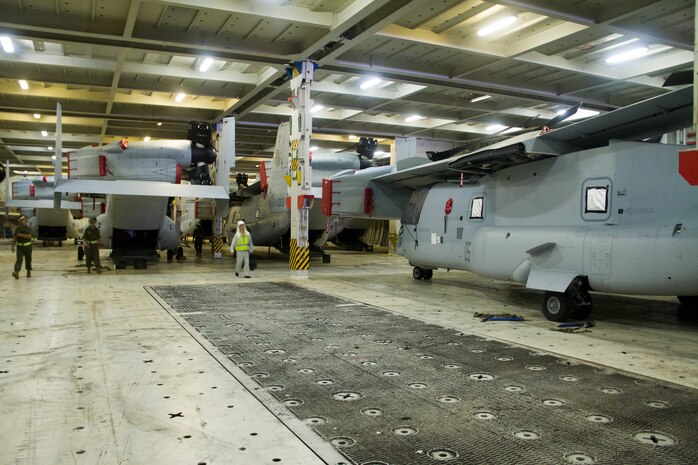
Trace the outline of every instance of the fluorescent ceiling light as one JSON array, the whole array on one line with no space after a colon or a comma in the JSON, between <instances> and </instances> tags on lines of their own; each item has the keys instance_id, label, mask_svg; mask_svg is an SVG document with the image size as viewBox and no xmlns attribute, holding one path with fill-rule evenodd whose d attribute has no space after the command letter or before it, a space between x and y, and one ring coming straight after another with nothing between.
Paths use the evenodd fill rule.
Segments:
<instances>
[{"instance_id":1,"label":"fluorescent ceiling light","mask_svg":"<svg viewBox=\"0 0 698 465\"><path fill-rule=\"evenodd\" d=\"M324 106L319 104L315 104L310 110L310 113L314 113L323 109L324 109Z\"/></svg>"},{"instance_id":2,"label":"fluorescent ceiling light","mask_svg":"<svg viewBox=\"0 0 698 465\"><path fill-rule=\"evenodd\" d=\"M152 139L148 136L145 136L143 140L144 142L148 142Z\"/></svg>"},{"instance_id":3,"label":"fluorescent ceiling light","mask_svg":"<svg viewBox=\"0 0 698 465\"><path fill-rule=\"evenodd\" d=\"M606 59L606 62L610 64L620 63L628 61L639 58L645 55L648 51L648 47L638 47L613 55Z\"/></svg>"},{"instance_id":4,"label":"fluorescent ceiling light","mask_svg":"<svg viewBox=\"0 0 698 465\"><path fill-rule=\"evenodd\" d=\"M522 128L520 127L511 127L501 133L504 134L506 134L522 130Z\"/></svg>"},{"instance_id":5,"label":"fluorescent ceiling light","mask_svg":"<svg viewBox=\"0 0 698 465\"><path fill-rule=\"evenodd\" d=\"M360 84L360 88L363 89L367 89L375 86L381 82L381 79L377 78L372 78L367 80Z\"/></svg>"},{"instance_id":6,"label":"fluorescent ceiling light","mask_svg":"<svg viewBox=\"0 0 698 465\"><path fill-rule=\"evenodd\" d=\"M47 150L50 151L54 150L54 147L53 146L49 146L48 145Z\"/></svg>"},{"instance_id":7,"label":"fluorescent ceiling light","mask_svg":"<svg viewBox=\"0 0 698 465\"><path fill-rule=\"evenodd\" d=\"M353 140L357 139L357 136L356 135L350 135L347 137L351 140Z\"/></svg>"},{"instance_id":8,"label":"fluorescent ceiling light","mask_svg":"<svg viewBox=\"0 0 698 465\"><path fill-rule=\"evenodd\" d=\"M53 154L51 158L53 159L51 160L53 160L57 159L56 158L55 154L54 156Z\"/></svg>"},{"instance_id":9,"label":"fluorescent ceiling light","mask_svg":"<svg viewBox=\"0 0 698 465\"><path fill-rule=\"evenodd\" d=\"M162 126L163 123L162 122L158 122L157 125L158 126Z\"/></svg>"},{"instance_id":10,"label":"fluorescent ceiling light","mask_svg":"<svg viewBox=\"0 0 698 465\"><path fill-rule=\"evenodd\" d=\"M503 29L512 24L517 20L516 16L508 16L504 18L487 26L482 28L477 32L478 36L483 37Z\"/></svg>"},{"instance_id":11,"label":"fluorescent ceiling light","mask_svg":"<svg viewBox=\"0 0 698 465\"><path fill-rule=\"evenodd\" d=\"M26 80L19 80L18 83L22 90L28 90L29 86Z\"/></svg>"},{"instance_id":12,"label":"fluorescent ceiling light","mask_svg":"<svg viewBox=\"0 0 698 465\"><path fill-rule=\"evenodd\" d=\"M179 92L175 97L175 101L177 102L181 102L186 96L186 95L187 94Z\"/></svg>"},{"instance_id":13,"label":"fluorescent ceiling light","mask_svg":"<svg viewBox=\"0 0 698 465\"><path fill-rule=\"evenodd\" d=\"M472 103L474 103L486 100L491 98L491 95L482 95L482 96L474 98L469 101Z\"/></svg>"},{"instance_id":14,"label":"fluorescent ceiling light","mask_svg":"<svg viewBox=\"0 0 698 465\"><path fill-rule=\"evenodd\" d=\"M493 124L486 127L486 130L491 131L498 131L506 128L508 126L506 126L499 124Z\"/></svg>"},{"instance_id":15,"label":"fluorescent ceiling light","mask_svg":"<svg viewBox=\"0 0 698 465\"><path fill-rule=\"evenodd\" d=\"M407 117L406 116L405 121L408 122L416 121L418 120L425 119L425 117L418 115L411 115Z\"/></svg>"},{"instance_id":16,"label":"fluorescent ceiling light","mask_svg":"<svg viewBox=\"0 0 698 465\"><path fill-rule=\"evenodd\" d=\"M41 134L43 137L47 137L48 136L48 132L45 130L43 130L42 129Z\"/></svg>"},{"instance_id":17,"label":"fluorescent ceiling light","mask_svg":"<svg viewBox=\"0 0 698 465\"><path fill-rule=\"evenodd\" d=\"M213 63L213 59L209 57L210 58L205 58L201 63L199 67L199 71L202 72L206 72L210 67Z\"/></svg>"},{"instance_id":18,"label":"fluorescent ceiling light","mask_svg":"<svg viewBox=\"0 0 698 465\"><path fill-rule=\"evenodd\" d=\"M2 45L2 47L6 53L13 53L14 51L14 45L10 37L6 36L0 36L0 42Z\"/></svg>"},{"instance_id":19,"label":"fluorescent ceiling light","mask_svg":"<svg viewBox=\"0 0 698 465\"><path fill-rule=\"evenodd\" d=\"M41 115L37 113L33 114L33 117L36 119L40 119L41 117Z\"/></svg>"},{"instance_id":20,"label":"fluorescent ceiling light","mask_svg":"<svg viewBox=\"0 0 698 465\"><path fill-rule=\"evenodd\" d=\"M600 113L599 111L584 109L579 108L575 114L566 119L568 121L576 120L590 117L599 115ZM562 110L557 113L561 114L566 110Z\"/></svg>"}]
</instances>

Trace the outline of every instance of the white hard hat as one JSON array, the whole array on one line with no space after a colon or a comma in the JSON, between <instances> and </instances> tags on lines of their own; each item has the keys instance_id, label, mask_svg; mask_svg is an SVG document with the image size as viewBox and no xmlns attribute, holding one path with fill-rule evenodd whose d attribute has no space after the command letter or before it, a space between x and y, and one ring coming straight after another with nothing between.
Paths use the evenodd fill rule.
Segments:
<instances>
[{"instance_id":1,"label":"white hard hat","mask_svg":"<svg viewBox=\"0 0 698 465\"><path fill-rule=\"evenodd\" d=\"M246 224L245 223L245 222L241 220L237 222L237 224L238 226Z\"/></svg>"}]
</instances>

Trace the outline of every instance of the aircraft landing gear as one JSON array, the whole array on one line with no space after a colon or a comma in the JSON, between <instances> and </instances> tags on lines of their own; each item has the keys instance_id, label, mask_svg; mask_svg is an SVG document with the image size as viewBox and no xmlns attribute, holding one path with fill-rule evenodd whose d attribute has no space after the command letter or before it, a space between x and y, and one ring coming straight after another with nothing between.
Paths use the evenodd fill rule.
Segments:
<instances>
[{"instance_id":1,"label":"aircraft landing gear","mask_svg":"<svg viewBox=\"0 0 698 465\"><path fill-rule=\"evenodd\" d=\"M413 268L413 278L417 280L430 280L433 276L433 270L429 269L425 269L417 266Z\"/></svg>"},{"instance_id":2,"label":"aircraft landing gear","mask_svg":"<svg viewBox=\"0 0 698 465\"><path fill-rule=\"evenodd\" d=\"M564 293L548 291L544 294L543 309L544 316L550 321L563 322L569 319L587 319L591 313L592 307L592 300L590 295L583 280L577 279L571 283Z\"/></svg>"},{"instance_id":3,"label":"aircraft landing gear","mask_svg":"<svg viewBox=\"0 0 698 465\"><path fill-rule=\"evenodd\" d=\"M168 249L167 252L167 261L172 261L172 260L175 255L175 251L171 249Z\"/></svg>"},{"instance_id":4,"label":"aircraft landing gear","mask_svg":"<svg viewBox=\"0 0 698 465\"><path fill-rule=\"evenodd\" d=\"M181 246L177 248L176 256L177 260L181 260L184 256L183 246L182 248Z\"/></svg>"}]
</instances>

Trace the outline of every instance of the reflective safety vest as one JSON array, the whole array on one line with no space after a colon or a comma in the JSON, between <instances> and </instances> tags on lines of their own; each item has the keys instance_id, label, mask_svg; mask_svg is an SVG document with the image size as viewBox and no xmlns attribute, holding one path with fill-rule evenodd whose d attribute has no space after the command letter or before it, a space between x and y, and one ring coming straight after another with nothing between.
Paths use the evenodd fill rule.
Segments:
<instances>
[{"instance_id":1,"label":"reflective safety vest","mask_svg":"<svg viewBox=\"0 0 698 465\"><path fill-rule=\"evenodd\" d=\"M32 244L31 240L30 242L17 242L17 245L20 246L28 246L32 245Z\"/></svg>"},{"instance_id":2,"label":"reflective safety vest","mask_svg":"<svg viewBox=\"0 0 698 465\"><path fill-rule=\"evenodd\" d=\"M235 245L235 251L249 251L250 235L246 234L245 235L241 235L237 236L236 242Z\"/></svg>"}]
</instances>

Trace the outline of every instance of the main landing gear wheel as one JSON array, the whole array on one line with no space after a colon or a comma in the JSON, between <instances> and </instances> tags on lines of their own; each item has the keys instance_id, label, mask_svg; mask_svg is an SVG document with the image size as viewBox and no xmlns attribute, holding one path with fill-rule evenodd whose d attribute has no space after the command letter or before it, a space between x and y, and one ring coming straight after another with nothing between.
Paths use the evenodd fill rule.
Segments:
<instances>
[{"instance_id":1,"label":"main landing gear wheel","mask_svg":"<svg viewBox=\"0 0 698 465\"><path fill-rule=\"evenodd\" d=\"M182 248L181 246L177 248L176 257L179 260L183 258L184 256L183 246Z\"/></svg>"},{"instance_id":2,"label":"main landing gear wheel","mask_svg":"<svg viewBox=\"0 0 698 465\"><path fill-rule=\"evenodd\" d=\"M558 322L563 322L571 318L581 320L589 318L592 308L592 300L584 279L576 279L568 286L567 290L563 293L549 291L544 294L543 313L548 320Z\"/></svg>"},{"instance_id":3,"label":"main landing gear wheel","mask_svg":"<svg viewBox=\"0 0 698 465\"><path fill-rule=\"evenodd\" d=\"M171 249L168 249L167 252L167 260L170 261L172 260L175 255L175 251Z\"/></svg>"},{"instance_id":4,"label":"main landing gear wheel","mask_svg":"<svg viewBox=\"0 0 698 465\"><path fill-rule=\"evenodd\" d=\"M82 261L84 258L85 253L84 250L83 246L79 246L77 250L77 255L78 261Z\"/></svg>"},{"instance_id":5,"label":"main landing gear wheel","mask_svg":"<svg viewBox=\"0 0 698 465\"><path fill-rule=\"evenodd\" d=\"M427 270L423 270L423 279L426 280L430 280L433 276L433 270L429 269L425 269Z\"/></svg>"},{"instance_id":6,"label":"main landing gear wheel","mask_svg":"<svg viewBox=\"0 0 698 465\"><path fill-rule=\"evenodd\" d=\"M564 322L571 316L572 312L569 302L565 294L558 292L546 291L544 295L543 308L543 313L547 320L558 322Z\"/></svg>"}]
</instances>

